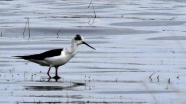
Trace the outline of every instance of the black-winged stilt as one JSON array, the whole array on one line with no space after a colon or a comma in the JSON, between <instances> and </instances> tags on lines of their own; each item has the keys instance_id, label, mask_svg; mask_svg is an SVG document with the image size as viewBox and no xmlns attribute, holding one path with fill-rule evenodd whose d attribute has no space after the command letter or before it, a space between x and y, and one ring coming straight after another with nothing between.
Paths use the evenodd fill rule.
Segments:
<instances>
[{"instance_id":1,"label":"black-winged stilt","mask_svg":"<svg viewBox=\"0 0 186 104\"><path fill-rule=\"evenodd\" d=\"M61 78L58 75L58 67L67 63L71 58L75 56L77 47L79 46L77 45L84 44L95 50L95 48L94 48L85 42L83 37L78 34L76 35L75 35L71 41L71 45L70 48L66 48L56 49L51 50L38 54L29 55L25 56L14 56L20 58L20 59L24 59L38 64L42 66L49 66L48 72L47 73L50 78L50 71L51 67L55 67L56 71L55 74L55 78Z\"/></svg>"}]
</instances>

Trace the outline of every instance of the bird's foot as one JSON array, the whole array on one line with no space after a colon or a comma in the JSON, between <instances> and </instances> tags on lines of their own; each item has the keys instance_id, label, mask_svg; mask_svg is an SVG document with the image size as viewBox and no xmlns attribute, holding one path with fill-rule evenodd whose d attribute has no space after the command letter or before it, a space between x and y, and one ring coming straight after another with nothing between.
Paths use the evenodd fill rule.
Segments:
<instances>
[{"instance_id":1,"label":"bird's foot","mask_svg":"<svg viewBox=\"0 0 186 104\"><path fill-rule=\"evenodd\" d=\"M62 77L55 75L57 76L52 77L55 79L60 79Z\"/></svg>"},{"instance_id":2,"label":"bird's foot","mask_svg":"<svg viewBox=\"0 0 186 104\"><path fill-rule=\"evenodd\" d=\"M51 74L48 74L49 79L53 78L49 75Z\"/></svg>"},{"instance_id":3,"label":"bird's foot","mask_svg":"<svg viewBox=\"0 0 186 104\"><path fill-rule=\"evenodd\" d=\"M58 81L60 78L60 77L56 75L56 76L53 77L53 80L54 78L57 83Z\"/></svg>"}]
</instances>

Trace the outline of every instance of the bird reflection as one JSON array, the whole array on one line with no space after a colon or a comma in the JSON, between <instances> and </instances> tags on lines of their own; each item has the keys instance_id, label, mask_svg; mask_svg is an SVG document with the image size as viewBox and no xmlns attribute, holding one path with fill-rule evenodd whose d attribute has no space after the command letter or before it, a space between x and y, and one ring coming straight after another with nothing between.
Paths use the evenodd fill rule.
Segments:
<instances>
[{"instance_id":1,"label":"bird reflection","mask_svg":"<svg viewBox=\"0 0 186 104\"><path fill-rule=\"evenodd\" d=\"M51 77L49 74L48 77L49 75L48 82L49 82L53 79L56 81L54 82L58 82L59 78L60 79L62 78L58 76Z\"/></svg>"}]
</instances>

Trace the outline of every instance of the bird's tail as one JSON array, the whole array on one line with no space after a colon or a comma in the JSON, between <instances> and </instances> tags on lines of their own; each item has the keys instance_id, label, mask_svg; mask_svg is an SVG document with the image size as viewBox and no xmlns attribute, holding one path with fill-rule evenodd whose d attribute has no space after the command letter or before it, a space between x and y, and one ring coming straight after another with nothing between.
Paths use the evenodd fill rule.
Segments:
<instances>
[{"instance_id":1,"label":"bird's tail","mask_svg":"<svg viewBox=\"0 0 186 104\"><path fill-rule=\"evenodd\" d=\"M17 59L25 59L25 57L23 56L11 56Z\"/></svg>"}]
</instances>

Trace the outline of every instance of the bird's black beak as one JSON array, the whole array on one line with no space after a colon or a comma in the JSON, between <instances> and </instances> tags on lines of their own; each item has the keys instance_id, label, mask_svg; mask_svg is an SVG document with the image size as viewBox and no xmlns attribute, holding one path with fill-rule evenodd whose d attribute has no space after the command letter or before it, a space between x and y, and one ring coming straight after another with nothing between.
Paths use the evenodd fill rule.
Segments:
<instances>
[{"instance_id":1,"label":"bird's black beak","mask_svg":"<svg viewBox=\"0 0 186 104\"><path fill-rule=\"evenodd\" d=\"M87 43L83 41L82 45L83 44L84 44L95 50L97 50L91 46Z\"/></svg>"}]
</instances>

